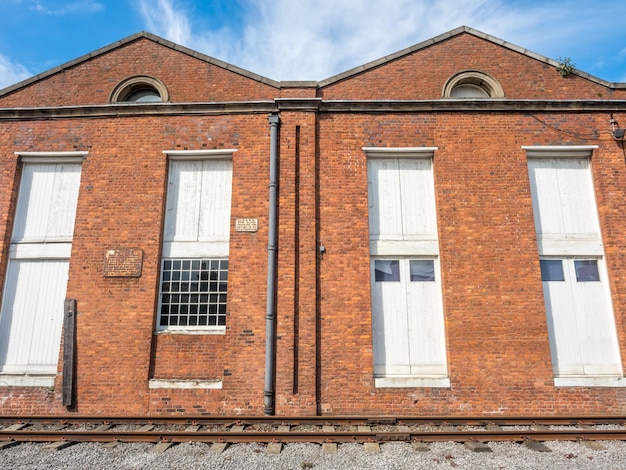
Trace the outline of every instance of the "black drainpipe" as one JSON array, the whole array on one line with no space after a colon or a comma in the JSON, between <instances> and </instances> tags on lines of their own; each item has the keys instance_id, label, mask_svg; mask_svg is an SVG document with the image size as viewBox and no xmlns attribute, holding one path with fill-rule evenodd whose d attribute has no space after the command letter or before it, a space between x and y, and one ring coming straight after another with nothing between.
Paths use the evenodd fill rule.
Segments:
<instances>
[{"instance_id":1,"label":"black drainpipe","mask_svg":"<svg viewBox=\"0 0 626 470\"><path fill-rule=\"evenodd\" d=\"M264 400L264 415L275 415L275 393L274 389L275 379L275 322L276 298L275 293L276 289L277 215L277 198L278 148L278 128L280 120L278 114L271 114L268 118L270 125L270 165L269 198L268 254L266 321L266 346Z\"/></svg>"}]
</instances>

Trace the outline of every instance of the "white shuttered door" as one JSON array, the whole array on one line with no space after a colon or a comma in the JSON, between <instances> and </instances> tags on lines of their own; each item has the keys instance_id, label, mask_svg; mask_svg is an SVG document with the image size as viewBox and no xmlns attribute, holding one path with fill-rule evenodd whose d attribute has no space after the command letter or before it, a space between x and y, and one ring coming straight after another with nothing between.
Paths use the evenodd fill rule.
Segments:
<instances>
[{"instance_id":1,"label":"white shuttered door","mask_svg":"<svg viewBox=\"0 0 626 470\"><path fill-rule=\"evenodd\" d=\"M368 160L369 220L370 236L373 331L374 369L376 377L419 377L446 376L447 372L444 323L438 254L438 244L432 158L373 158Z\"/></svg>"},{"instance_id":2,"label":"white shuttered door","mask_svg":"<svg viewBox=\"0 0 626 470\"><path fill-rule=\"evenodd\" d=\"M606 270L602 260L594 260L598 267L598 281L582 281L577 278L575 264L577 260L570 258L561 259L563 271L562 281L552 280L543 282L553 365L555 376L608 375L621 375L621 361L607 283L603 282L606 278Z\"/></svg>"},{"instance_id":3,"label":"white shuttered door","mask_svg":"<svg viewBox=\"0 0 626 470\"><path fill-rule=\"evenodd\" d=\"M0 372L18 374L56 374L62 326L64 302L67 284L69 262L80 179L81 167L80 163L25 163L23 171L19 194L0 319Z\"/></svg>"},{"instance_id":4,"label":"white shuttered door","mask_svg":"<svg viewBox=\"0 0 626 470\"><path fill-rule=\"evenodd\" d=\"M170 162L168 194L164 238L164 257L179 257L228 256L228 248L230 232L230 213L232 185L232 160L183 160Z\"/></svg>"},{"instance_id":5,"label":"white shuttered door","mask_svg":"<svg viewBox=\"0 0 626 470\"><path fill-rule=\"evenodd\" d=\"M589 158L541 158L528 160L534 215L541 265L542 280L553 369L556 377L607 376L618 376L622 374L619 348L604 257Z\"/></svg>"},{"instance_id":6,"label":"white shuttered door","mask_svg":"<svg viewBox=\"0 0 626 470\"><path fill-rule=\"evenodd\" d=\"M445 333L443 319L441 292L438 263L435 259L419 260L402 258L393 260L372 260L372 291L375 374L379 376L441 376L447 373L445 349ZM426 280L418 278L411 268L412 264L418 262L432 266L432 276ZM382 271L389 272L391 277L380 276Z\"/></svg>"}]
</instances>

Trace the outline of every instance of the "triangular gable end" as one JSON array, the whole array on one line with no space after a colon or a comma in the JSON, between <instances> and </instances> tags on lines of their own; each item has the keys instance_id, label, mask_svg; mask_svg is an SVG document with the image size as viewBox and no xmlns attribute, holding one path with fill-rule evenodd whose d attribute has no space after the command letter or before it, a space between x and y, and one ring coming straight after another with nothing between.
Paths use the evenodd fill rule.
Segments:
<instances>
[{"instance_id":1,"label":"triangular gable end","mask_svg":"<svg viewBox=\"0 0 626 470\"><path fill-rule=\"evenodd\" d=\"M469 34L485 40L521 54L558 69L560 63L547 57L467 26L461 26L437 36L436 36L394 53L351 69L334 76L329 77L319 82L319 87L323 88L367 71L381 66L413 53L442 42L462 34ZM581 77L608 88L626 88L626 83L621 83L609 82L577 69L572 69L571 74Z\"/></svg>"},{"instance_id":2,"label":"triangular gable end","mask_svg":"<svg viewBox=\"0 0 626 470\"><path fill-rule=\"evenodd\" d=\"M33 93L29 100L26 96L14 99L13 96L32 86L36 86L45 80L49 80L77 69L94 60L101 60L104 56L115 53L121 49L142 41L147 41L201 62L218 70L232 74L233 80L242 82L234 86L241 86L244 81L254 90L261 100L266 93L268 97L275 94L275 90L280 88L280 83L236 66L193 50L147 32L140 32L41 73L32 77L0 90L0 107L7 107L24 106L28 107L93 104L106 104L101 101L93 102L76 102L70 103L46 102L36 98L37 93ZM182 102L187 101L214 101L209 98L198 100L187 100L174 97L174 101ZM137 71L129 72L129 76L138 75ZM199 72L198 76L202 77L204 72ZM219 76L224 82L225 75ZM120 77L116 79L121 80L128 77ZM104 93L108 96L110 89ZM111 87L110 82L105 85ZM267 92L273 89L272 93ZM76 86L80 84L72 83ZM228 100L225 96L223 100Z\"/></svg>"}]
</instances>

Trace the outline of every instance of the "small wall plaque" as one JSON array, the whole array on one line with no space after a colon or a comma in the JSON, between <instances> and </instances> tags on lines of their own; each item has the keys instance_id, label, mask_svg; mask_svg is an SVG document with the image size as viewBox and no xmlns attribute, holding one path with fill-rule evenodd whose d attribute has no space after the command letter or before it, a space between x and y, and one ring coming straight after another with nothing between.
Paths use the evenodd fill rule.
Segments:
<instances>
[{"instance_id":1,"label":"small wall plaque","mask_svg":"<svg viewBox=\"0 0 626 470\"><path fill-rule=\"evenodd\" d=\"M258 219L254 218L242 218L240 219L236 219L236 228L235 226L237 232L258 232Z\"/></svg>"},{"instance_id":2,"label":"small wall plaque","mask_svg":"<svg viewBox=\"0 0 626 470\"><path fill-rule=\"evenodd\" d=\"M105 255L104 266L104 277L140 277L142 272L143 252L141 249L131 248L129 249L108 249Z\"/></svg>"}]
</instances>

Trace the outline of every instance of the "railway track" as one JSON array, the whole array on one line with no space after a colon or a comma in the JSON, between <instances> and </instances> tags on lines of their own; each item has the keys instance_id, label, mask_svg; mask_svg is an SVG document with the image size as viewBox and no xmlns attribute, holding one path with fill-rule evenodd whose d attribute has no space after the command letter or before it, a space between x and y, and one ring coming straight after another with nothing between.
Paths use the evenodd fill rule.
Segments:
<instances>
[{"instance_id":1,"label":"railway track","mask_svg":"<svg viewBox=\"0 0 626 470\"><path fill-rule=\"evenodd\" d=\"M46 417L0 417L0 449L24 442L60 442L65 444L84 442L145 442L167 444L186 442L200 442L226 445L233 443L282 443L305 442L328 444L353 443L380 443L394 441L425 443L450 441L468 443L514 441L518 442L626 440L626 417L605 418L601 417L527 418L523 417L481 418L369 417L203 417L73 417L50 416Z\"/></svg>"}]
</instances>

